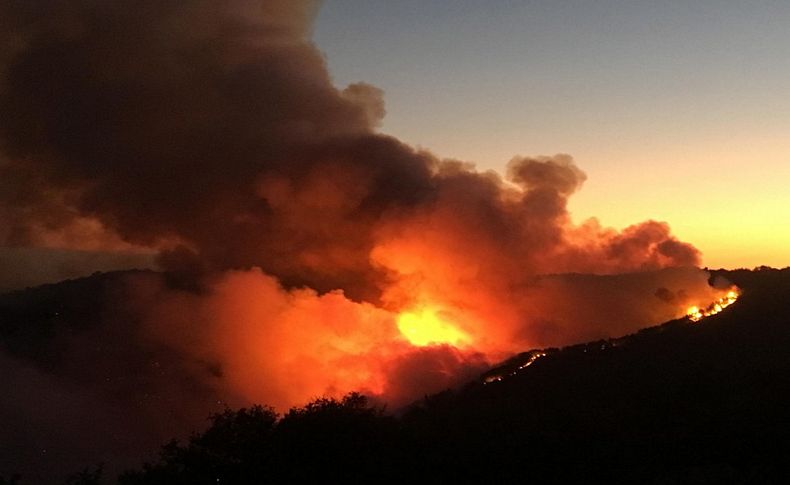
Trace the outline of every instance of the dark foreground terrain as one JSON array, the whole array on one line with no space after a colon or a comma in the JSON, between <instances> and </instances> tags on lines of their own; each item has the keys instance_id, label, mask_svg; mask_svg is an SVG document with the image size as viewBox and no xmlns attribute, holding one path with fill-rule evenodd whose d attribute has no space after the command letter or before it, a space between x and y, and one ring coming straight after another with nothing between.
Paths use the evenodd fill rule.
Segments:
<instances>
[{"instance_id":1,"label":"dark foreground terrain","mask_svg":"<svg viewBox=\"0 0 790 485\"><path fill-rule=\"evenodd\" d=\"M548 352L526 368L513 372L534 354L526 353L460 390L427 397L394 418L353 393L340 401L319 400L279 417L266 407L227 410L214 416L206 432L162 447L160 456L145 466L133 465L117 479L122 484L293 483L731 483L789 483L790 444L790 270L717 271L742 289L741 299L725 311L694 324L683 318L621 339L595 342ZM30 343L39 338L14 327L14 311L19 312L21 294L0 301L0 334L7 349L13 347L16 356L58 366L58 349L38 349ZM115 483L115 475L94 467L72 476L68 483ZM5 443L1 484L15 483L10 474L12 445ZM130 411L144 416L146 406L168 406L167 398L155 393L151 400L139 403ZM5 388L4 399L14 400L14 389ZM209 391L190 389L196 396L211 395ZM84 308L85 320L89 325L91 310ZM43 323L56 317L42 315ZM21 478L18 483L38 483Z\"/></svg>"}]
</instances>

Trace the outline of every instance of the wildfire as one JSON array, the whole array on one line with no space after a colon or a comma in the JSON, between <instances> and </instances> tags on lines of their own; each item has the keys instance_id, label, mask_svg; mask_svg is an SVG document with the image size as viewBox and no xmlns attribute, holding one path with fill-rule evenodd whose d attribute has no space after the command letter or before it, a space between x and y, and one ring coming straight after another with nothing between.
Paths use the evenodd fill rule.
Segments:
<instances>
[{"instance_id":1,"label":"wildfire","mask_svg":"<svg viewBox=\"0 0 790 485\"><path fill-rule=\"evenodd\" d=\"M735 289L731 289L723 296L704 308L701 308L697 306L691 306L687 311L687 317L693 322L697 322L706 317L719 313L732 304L739 298L739 292Z\"/></svg>"},{"instance_id":2,"label":"wildfire","mask_svg":"<svg viewBox=\"0 0 790 485\"><path fill-rule=\"evenodd\" d=\"M422 308L418 310L401 313L398 318L397 325L401 333L415 346L424 346L434 344L448 344L456 346L469 340L469 336L447 321L443 311L432 308Z\"/></svg>"}]
</instances>

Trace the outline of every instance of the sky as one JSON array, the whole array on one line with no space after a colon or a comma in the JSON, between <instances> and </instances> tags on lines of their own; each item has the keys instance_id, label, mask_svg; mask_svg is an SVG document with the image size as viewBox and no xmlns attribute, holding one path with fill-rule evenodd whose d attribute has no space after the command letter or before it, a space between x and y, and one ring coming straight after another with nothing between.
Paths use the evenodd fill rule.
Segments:
<instances>
[{"instance_id":1,"label":"sky","mask_svg":"<svg viewBox=\"0 0 790 485\"><path fill-rule=\"evenodd\" d=\"M327 0L320 9L312 38L324 53L336 86L364 80L384 90L387 113L380 130L442 156L476 163L479 169L501 171L514 155L570 154L589 177L581 191L571 198L570 208L577 223L595 215L605 226L620 228L647 219L668 221L679 239L693 243L703 252L703 264L714 267L790 266L790 136L790 54L790 3L779 1L599 1Z\"/></svg>"}]
</instances>

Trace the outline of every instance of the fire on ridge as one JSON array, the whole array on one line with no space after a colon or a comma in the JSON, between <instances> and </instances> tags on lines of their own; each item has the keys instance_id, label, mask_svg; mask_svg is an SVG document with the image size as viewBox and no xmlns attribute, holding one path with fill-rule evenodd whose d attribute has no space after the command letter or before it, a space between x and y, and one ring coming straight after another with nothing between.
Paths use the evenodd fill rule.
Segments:
<instances>
[{"instance_id":1,"label":"fire on ridge","mask_svg":"<svg viewBox=\"0 0 790 485\"><path fill-rule=\"evenodd\" d=\"M687 318L692 322L696 323L702 319L719 313L737 301L740 295L740 291L736 286L732 286L725 294L708 305L704 307L694 306L689 307L687 311ZM547 356L548 349L532 350L526 354L526 358L517 366L506 372L491 373L482 377L483 384L488 384L501 381L505 378L513 376L531 365L540 358ZM601 345L601 350L605 350L609 347L618 347L623 338L611 339L608 342ZM585 348L584 352L588 352Z\"/></svg>"},{"instance_id":2,"label":"fire on ridge","mask_svg":"<svg viewBox=\"0 0 790 485\"><path fill-rule=\"evenodd\" d=\"M516 375L520 371L530 366L538 359L547 355L547 350L534 350L529 352L527 359L507 374L493 374L483 378L483 384L489 384L493 382L498 382L503 380L503 378Z\"/></svg>"},{"instance_id":3,"label":"fire on ridge","mask_svg":"<svg viewBox=\"0 0 790 485\"><path fill-rule=\"evenodd\" d=\"M737 287L733 287L722 297L716 300L704 308L700 308L699 306L692 306L687 309L687 316L691 322L698 322L704 318L719 313L736 301L740 295Z\"/></svg>"}]
</instances>

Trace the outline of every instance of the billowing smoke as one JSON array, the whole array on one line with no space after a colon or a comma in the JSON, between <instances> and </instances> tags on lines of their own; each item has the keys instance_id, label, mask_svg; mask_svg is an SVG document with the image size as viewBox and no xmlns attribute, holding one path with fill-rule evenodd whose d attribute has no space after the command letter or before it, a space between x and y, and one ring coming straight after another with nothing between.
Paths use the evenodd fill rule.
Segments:
<instances>
[{"instance_id":1,"label":"billowing smoke","mask_svg":"<svg viewBox=\"0 0 790 485\"><path fill-rule=\"evenodd\" d=\"M325 291L342 286L358 296L371 296L377 274L368 262L373 228L386 212L420 206L435 193L431 156L418 153L394 139L372 133L384 110L380 90L360 83L339 91L332 85L322 55L307 38L316 4L302 1L146 2L3 2L3 36L0 138L6 158L2 167L4 219L3 237L8 244L42 243L89 221L98 221L107 233L92 236L119 237L124 243L161 249L163 266L207 271L255 265L291 284L306 284Z\"/></svg>"},{"instance_id":2,"label":"billowing smoke","mask_svg":"<svg viewBox=\"0 0 790 485\"><path fill-rule=\"evenodd\" d=\"M701 258L696 248L673 237L666 223L649 221L618 231L601 227L595 220L573 225L566 204L587 178L568 155L512 158L505 177L416 149L375 130L384 115L383 92L363 82L339 89L333 85L323 56L309 38L316 2L293 0L100 1L96 0L40 2L5 0L0 11L0 246L102 251L108 254L155 254L169 277L147 274L130 277L116 301L125 314L136 314L135 346L168 350L188 362L211 370L204 384L233 402L263 401L284 408L317 396L361 390L395 404L462 382L490 362L521 350L619 334L681 315L690 300L709 296L706 274L693 268ZM632 276L540 276L573 273L613 275L628 271Z\"/></svg>"},{"instance_id":3,"label":"billowing smoke","mask_svg":"<svg viewBox=\"0 0 790 485\"><path fill-rule=\"evenodd\" d=\"M340 91L332 85L323 56L308 38L315 2L257 0L169 2L146 0L139 2L4 2L0 14L4 21L0 71L0 137L4 159L1 170L3 213L2 238L6 244L132 245L158 249L165 268L208 271L257 266L289 285L307 285L322 292L342 288L352 297L376 300L392 269L370 256L392 244L388 237L433 243L438 236L446 240L433 251L454 250L453 244L486 246L473 252L494 251L497 261L480 260L479 265L517 267L522 272L604 269L609 271L697 263L696 250L671 238L666 227L651 223L615 235L591 226L569 229L565 202L586 178L568 157L514 159L509 166L510 185L492 173L476 173L472 167L442 160L373 131L384 112L381 90L359 82ZM424 235L414 233L439 218L443 224ZM463 242L451 239L463 230Z\"/></svg>"}]
</instances>

